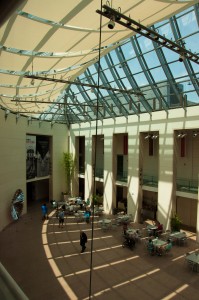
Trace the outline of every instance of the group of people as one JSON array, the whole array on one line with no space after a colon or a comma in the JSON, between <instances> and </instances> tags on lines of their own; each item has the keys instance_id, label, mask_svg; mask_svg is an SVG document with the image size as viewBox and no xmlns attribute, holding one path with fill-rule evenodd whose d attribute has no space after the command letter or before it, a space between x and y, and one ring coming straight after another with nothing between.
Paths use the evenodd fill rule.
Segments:
<instances>
[{"instance_id":1,"label":"group of people","mask_svg":"<svg viewBox=\"0 0 199 300\"><path fill-rule=\"evenodd\" d=\"M84 231L80 230L80 240L81 252L82 254L85 250L86 249L87 237L86 233ZM62 228L63 228L64 224L64 215L65 217L64 209L62 208L58 211L58 215L57 215L59 222L59 227ZM46 203L43 203L41 207L42 213L42 220L47 220L48 218L48 209ZM90 213L89 216L86 218L90 219Z\"/></svg>"},{"instance_id":2,"label":"group of people","mask_svg":"<svg viewBox=\"0 0 199 300\"><path fill-rule=\"evenodd\" d=\"M154 220L152 223L152 225L155 227L149 227L148 232L149 230L149 236L157 237L162 234L163 230L163 224L161 224L158 220Z\"/></svg>"},{"instance_id":3,"label":"group of people","mask_svg":"<svg viewBox=\"0 0 199 300\"><path fill-rule=\"evenodd\" d=\"M164 242L166 243L158 247L156 247L156 246L151 238L148 240L147 249L150 254L151 255L155 255L155 254L159 256L161 256L165 253L166 253L171 250L172 246L172 243L170 239L166 239L168 240Z\"/></svg>"}]
</instances>

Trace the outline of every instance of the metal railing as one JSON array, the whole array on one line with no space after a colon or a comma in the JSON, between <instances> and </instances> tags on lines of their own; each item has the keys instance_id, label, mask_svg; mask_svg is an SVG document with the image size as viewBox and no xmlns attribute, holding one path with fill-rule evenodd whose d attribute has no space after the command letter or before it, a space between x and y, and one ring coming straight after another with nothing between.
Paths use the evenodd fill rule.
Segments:
<instances>
[{"instance_id":1,"label":"metal railing","mask_svg":"<svg viewBox=\"0 0 199 300\"><path fill-rule=\"evenodd\" d=\"M95 171L95 177L102 178L104 177L104 169L102 168L96 168Z\"/></svg>"},{"instance_id":2,"label":"metal railing","mask_svg":"<svg viewBox=\"0 0 199 300\"><path fill-rule=\"evenodd\" d=\"M116 176L116 180L119 181L123 182L127 182L128 176L128 172L126 171L122 171L124 172L118 172Z\"/></svg>"},{"instance_id":3,"label":"metal railing","mask_svg":"<svg viewBox=\"0 0 199 300\"><path fill-rule=\"evenodd\" d=\"M185 179L181 178L177 178L176 181L176 190L179 191L191 193L197 194L198 192L198 181L196 180Z\"/></svg>"},{"instance_id":4,"label":"metal railing","mask_svg":"<svg viewBox=\"0 0 199 300\"><path fill-rule=\"evenodd\" d=\"M154 187L158 187L158 178L157 176L143 175L142 184L143 185Z\"/></svg>"},{"instance_id":5,"label":"metal railing","mask_svg":"<svg viewBox=\"0 0 199 300\"><path fill-rule=\"evenodd\" d=\"M28 300L28 298L17 284L14 280L1 263L0 264L0 299L5 300Z\"/></svg>"},{"instance_id":6,"label":"metal railing","mask_svg":"<svg viewBox=\"0 0 199 300\"><path fill-rule=\"evenodd\" d=\"M85 174L85 167L83 166L79 166L78 174Z\"/></svg>"}]
</instances>

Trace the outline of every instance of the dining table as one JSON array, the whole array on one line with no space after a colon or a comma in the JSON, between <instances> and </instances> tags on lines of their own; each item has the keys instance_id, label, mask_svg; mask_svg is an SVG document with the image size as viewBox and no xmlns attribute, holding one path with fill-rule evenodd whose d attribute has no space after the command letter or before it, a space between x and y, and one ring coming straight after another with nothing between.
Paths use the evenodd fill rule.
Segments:
<instances>
[{"instance_id":1,"label":"dining table","mask_svg":"<svg viewBox=\"0 0 199 300\"><path fill-rule=\"evenodd\" d=\"M105 219L107 218L99 220L99 224L104 224L102 223L106 224L110 224L111 222L111 220L109 219Z\"/></svg>"},{"instance_id":2,"label":"dining table","mask_svg":"<svg viewBox=\"0 0 199 300\"><path fill-rule=\"evenodd\" d=\"M185 232L181 232L180 231L176 232L172 232L169 236L169 238L174 244L175 242L179 245L181 245L181 242L182 240L187 238L187 236Z\"/></svg>"},{"instance_id":3,"label":"dining table","mask_svg":"<svg viewBox=\"0 0 199 300\"><path fill-rule=\"evenodd\" d=\"M155 236L156 234L156 232L158 228L156 225L150 224L146 226L148 227L147 228L149 235Z\"/></svg>"},{"instance_id":4,"label":"dining table","mask_svg":"<svg viewBox=\"0 0 199 300\"><path fill-rule=\"evenodd\" d=\"M130 219L130 216L128 215L119 215L119 217L118 215L116 219L119 224L128 223L129 223Z\"/></svg>"},{"instance_id":5,"label":"dining table","mask_svg":"<svg viewBox=\"0 0 199 300\"><path fill-rule=\"evenodd\" d=\"M130 228L126 230L126 234L130 236L135 236L137 231L138 230Z\"/></svg>"},{"instance_id":6,"label":"dining table","mask_svg":"<svg viewBox=\"0 0 199 300\"><path fill-rule=\"evenodd\" d=\"M113 222L109 219L104 218L104 219L99 220L98 223L102 230L106 230L111 228L111 222Z\"/></svg>"},{"instance_id":7,"label":"dining table","mask_svg":"<svg viewBox=\"0 0 199 300\"><path fill-rule=\"evenodd\" d=\"M157 250L162 247L162 246L167 244L167 242L158 238L156 238L152 240L152 242L154 246Z\"/></svg>"},{"instance_id":8,"label":"dining table","mask_svg":"<svg viewBox=\"0 0 199 300\"><path fill-rule=\"evenodd\" d=\"M196 272L199 272L199 251L194 251L196 252L190 253L187 255L186 254L186 258L187 262L192 264L192 270Z\"/></svg>"}]
</instances>

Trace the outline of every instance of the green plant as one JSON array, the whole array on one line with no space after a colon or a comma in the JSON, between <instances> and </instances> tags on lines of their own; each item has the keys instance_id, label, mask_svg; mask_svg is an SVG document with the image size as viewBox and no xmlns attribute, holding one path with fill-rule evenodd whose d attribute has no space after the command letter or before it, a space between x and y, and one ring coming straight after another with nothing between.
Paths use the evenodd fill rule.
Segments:
<instances>
[{"instance_id":1,"label":"green plant","mask_svg":"<svg viewBox=\"0 0 199 300\"><path fill-rule=\"evenodd\" d=\"M171 218L170 223L171 227L171 231L180 231L182 222L177 214L174 214Z\"/></svg>"},{"instance_id":2,"label":"green plant","mask_svg":"<svg viewBox=\"0 0 199 300\"><path fill-rule=\"evenodd\" d=\"M93 196L93 201L94 205L100 205L102 201L101 202L102 197L100 195L96 194L94 195Z\"/></svg>"},{"instance_id":3,"label":"green plant","mask_svg":"<svg viewBox=\"0 0 199 300\"><path fill-rule=\"evenodd\" d=\"M71 184L73 179L75 175L76 167L76 160L72 153L68 152L64 152L63 154L64 166L65 173L66 187L66 194L71 195Z\"/></svg>"}]
</instances>

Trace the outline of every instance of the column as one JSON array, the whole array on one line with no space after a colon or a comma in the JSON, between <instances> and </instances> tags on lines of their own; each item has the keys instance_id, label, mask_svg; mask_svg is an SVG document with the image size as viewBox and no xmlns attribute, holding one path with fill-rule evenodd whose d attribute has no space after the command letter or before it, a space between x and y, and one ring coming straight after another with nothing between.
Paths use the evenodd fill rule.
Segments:
<instances>
[{"instance_id":1,"label":"column","mask_svg":"<svg viewBox=\"0 0 199 300\"><path fill-rule=\"evenodd\" d=\"M113 202L116 198L116 194L115 187L113 190L113 151L114 147L113 145L112 134L108 135L104 135L104 195L103 199L104 207L104 212L107 213L112 213Z\"/></svg>"},{"instance_id":2,"label":"column","mask_svg":"<svg viewBox=\"0 0 199 300\"><path fill-rule=\"evenodd\" d=\"M174 171L173 167L174 163L174 138L172 128L169 132L169 128L167 128L167 132L159 133L159 166L158 201L158 205L157 218L163 225L165 230L166 229L170 228L170 219L172 212L175 212L176 207L175 209L174 205L176 197L173 187L174 177Z\"/></svg>"}]
</instances>

